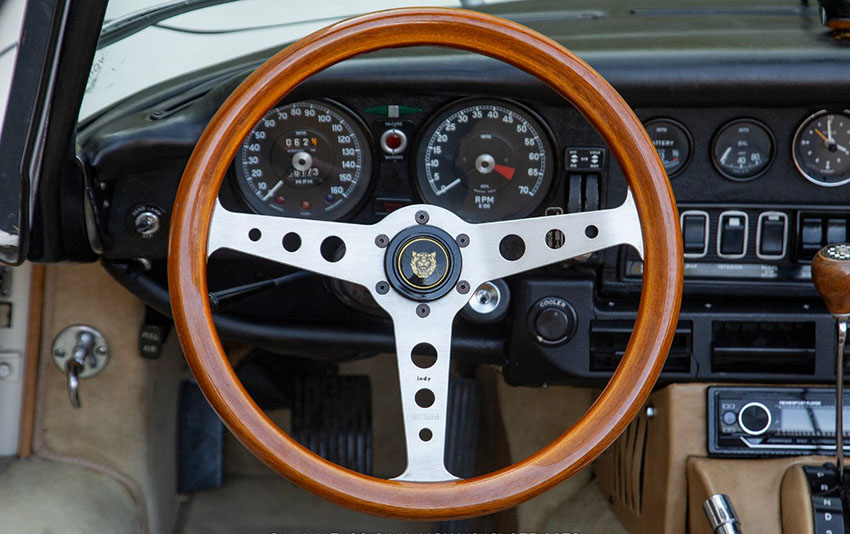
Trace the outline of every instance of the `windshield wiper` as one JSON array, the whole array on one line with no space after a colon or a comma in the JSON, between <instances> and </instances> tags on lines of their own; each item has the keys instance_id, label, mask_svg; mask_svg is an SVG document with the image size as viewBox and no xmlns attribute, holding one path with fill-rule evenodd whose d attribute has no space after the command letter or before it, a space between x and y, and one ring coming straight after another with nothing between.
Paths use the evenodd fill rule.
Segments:
<instances>
[{"instance_id":1,"label":"windshield wiper","mask_svg":"<svg viewBox=\"0 0 850 534\"><path fill-rule=\"evenodd\" d=\"M239 0L177 0L134 12L104 24L100 36L97 48L101 49L165 20L179 15L212 6L233 2Z\"/></svg>"}]
</instances>

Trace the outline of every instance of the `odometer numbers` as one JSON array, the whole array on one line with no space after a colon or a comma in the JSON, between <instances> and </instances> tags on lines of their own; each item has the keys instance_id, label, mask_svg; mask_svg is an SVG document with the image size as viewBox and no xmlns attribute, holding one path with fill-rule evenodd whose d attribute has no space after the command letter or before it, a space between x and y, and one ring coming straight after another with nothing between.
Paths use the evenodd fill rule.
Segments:
<instances>
[{"instance_id":1,"label":"odometer numbers","mask_svg":"<svg viewBox=\"0 0 850 534\"><path fill-rule=\"evenodd\" d=\"M372 167L372 158L365 131L356 118L338 106L323 102L305 101L278 106L272 109L263 117L244 141L237 166L237 181L244 198L255 211L264 214L321 219L339 219L346 215L359 204L367 190Z\"/></svg>"},{"instance_id":2,"label":"odometer numbers","mask_svg":"<svg viewBox=\"0 0 850 534\"><path fill-rule=\"evenodd\" d=\"M416 172L419 188L425 201L447 208L469 222L482 222L526 216L539 206L551 185L554 169L553 151L541 121L530 111L516 104L499 101L472 101L466 100L443 110L426 126L419 146L416 164Z\"/></svg>"}]
</instances>

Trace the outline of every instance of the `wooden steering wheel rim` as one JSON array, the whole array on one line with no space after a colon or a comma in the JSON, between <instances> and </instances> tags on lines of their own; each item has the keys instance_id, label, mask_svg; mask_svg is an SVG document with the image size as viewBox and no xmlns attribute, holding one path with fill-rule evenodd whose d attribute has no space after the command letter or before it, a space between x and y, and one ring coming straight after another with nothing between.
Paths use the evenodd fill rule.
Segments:
<instances>
[{"instance_id":1,"label":"wooden steering wheel rim","mask_svg":"<svg viewBox=\"0 0 850 534\"><path fill-rule=\"evenodd\" d=\"M682 249L677 210L664 169L644 127L618 93L586 63L554 41L520 25L489 15L457 9L418 8L383 11L347 20L312 34L281 51L249 75L225 102L204 131L186 167L175 201L170 229L168 273L171 304L179 338L194 376L215 411L239 440L271 468L298 485L330 501L363 512L406 519L429 520L477 516L512 507L578 472L609 446L637 414L654 386L671 344L678 317L683 276ZM501 60L539 78L578 108L607 143L631 187L641 224L645 253L643 288L635 329L619 367L593 406L575 425L538 453L504 469L471 479L428 483L392 481L362 475L333 464L303 447L276 426L252 400L233 371L216 332L207 296L206 261L210 220L222 180L243 139L266 112L308 77L347 58L384 48L435 45L474 52Z\"/></svg>"}]
</instances>

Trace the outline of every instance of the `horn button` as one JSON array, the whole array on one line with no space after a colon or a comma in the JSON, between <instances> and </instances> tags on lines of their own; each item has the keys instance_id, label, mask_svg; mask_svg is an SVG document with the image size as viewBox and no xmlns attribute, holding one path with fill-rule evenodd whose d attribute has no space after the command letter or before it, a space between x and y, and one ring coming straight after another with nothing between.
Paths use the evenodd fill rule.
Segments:
<instances>
[{"instance_id":1,"label":"horn button","mask_svg":"<svg viewBox=\"0 0 850 534\"><path fill-rule=\"evenodd\" d=\"M445 232L433 226L419 226L406 229L395 236L387 248L385 259L385 268L388 279L393 288L406 297L418 301L429 301L438 299L452 289L457 282L461 272L461 253L454 239Z\"/></svg>"}]
</instances>

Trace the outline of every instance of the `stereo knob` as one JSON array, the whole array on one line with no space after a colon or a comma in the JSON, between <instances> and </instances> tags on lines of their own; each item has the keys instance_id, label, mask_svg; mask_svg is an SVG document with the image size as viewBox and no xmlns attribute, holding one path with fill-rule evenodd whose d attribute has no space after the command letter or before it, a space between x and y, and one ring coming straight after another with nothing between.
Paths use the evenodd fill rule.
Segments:
<instances>
[{"instance_id":1,"label":"stereo knob","mask_svg":"<svg viewBox=\"0 0 850 534\"><path fill-rule=\"evenodd\" d=\"M756 436L762 434L768 430L772 421L772 416L770 410L763 404L759 402L752 402L745 405L740 411L738 415L738 422L743 431L750 435Z\"/></svg>"}]
</instances>

